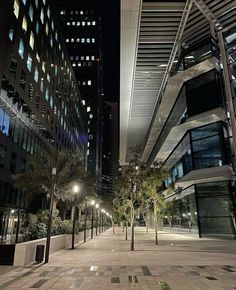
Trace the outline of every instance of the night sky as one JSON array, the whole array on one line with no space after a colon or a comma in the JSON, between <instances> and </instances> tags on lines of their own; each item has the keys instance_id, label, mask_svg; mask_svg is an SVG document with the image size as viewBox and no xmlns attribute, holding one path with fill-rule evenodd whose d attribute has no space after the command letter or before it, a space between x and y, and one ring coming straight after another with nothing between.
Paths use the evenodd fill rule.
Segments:
<instances>
[{"instance_id":1,"label":"night sky","mask_svg":"<svg viewBox=\"0 0 236 290\"><path fill-rule=\"evenodd\" d=\"M103 55L103 62L104 84L104 98L109 101L115 102L119 102L119 95L120 57L120 0L101 0L101 19L102 29L103 45L102 49Z\"/></svg>"}]
</instances>

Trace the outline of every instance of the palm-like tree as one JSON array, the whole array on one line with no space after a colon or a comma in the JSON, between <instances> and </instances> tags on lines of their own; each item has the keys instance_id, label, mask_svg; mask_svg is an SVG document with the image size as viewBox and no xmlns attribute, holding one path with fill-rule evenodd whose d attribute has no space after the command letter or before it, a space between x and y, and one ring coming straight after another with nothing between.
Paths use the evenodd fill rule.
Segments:
<instances>
[{"instance_id":1,"label":"palm-like tree","mask_svg":"<svg viewBox=\"0 0 236 290\"><path fill-rule=\"evenodd\" d=\"M94 193L95 189L95 185L94 178L87 173L84 168L84 162L80 154L76 152L62 151L58 152L53 150L48 158L45 157L40 160L30 157L27 161L27 168L26 172L17 174L13 176L14 186L22 188L27 191L29 195L41 194L44 193L48 197L52 188L52 168L56 168L56 174L53 181L55 190L54 191L54 209L56 206L58 201L67 202L73 202L74 198L72 191L72 187L75 182L79 184L81 196L88 194Z\"/></svg>"}]
</instances>

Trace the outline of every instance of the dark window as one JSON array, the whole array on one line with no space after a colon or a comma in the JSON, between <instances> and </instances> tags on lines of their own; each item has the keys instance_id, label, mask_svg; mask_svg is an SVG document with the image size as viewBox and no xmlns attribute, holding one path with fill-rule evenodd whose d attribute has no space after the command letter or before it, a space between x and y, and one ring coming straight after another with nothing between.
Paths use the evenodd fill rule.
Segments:
<instances>
[{"instance_id":1,"label":"dark window","mask_svg":"<svg viewBox=\"0 0 236 290\"><path fill-rule=\"evenodd\" d=\"M187 107L188 115L189 117L211 110L218 107L222 106L221 88L218 82L217 78L217 74L215 70L211 71L186 82L185 86L186 90Z\"/></svg>"},{"instance_id":2,"label":"dark window","mask_svg":"<svg viewBox=\"0 0 236 290\"><path fill-rule=\"evenodd\" d=\"M0 168L4 168L6 153L6 147L2 145L0 145Z\"/></svg>"},{"instance_id":3,"label":"dark window","mask_svg":"<svg viewBox=\"0 0 236 290\"><path fill-rule=\"evenodd\" d=\"M12 152L11 157L10 166L10 170L12 173L16 173L16 163L17 157L16 153Z\"/></svg>"}]
</instances>

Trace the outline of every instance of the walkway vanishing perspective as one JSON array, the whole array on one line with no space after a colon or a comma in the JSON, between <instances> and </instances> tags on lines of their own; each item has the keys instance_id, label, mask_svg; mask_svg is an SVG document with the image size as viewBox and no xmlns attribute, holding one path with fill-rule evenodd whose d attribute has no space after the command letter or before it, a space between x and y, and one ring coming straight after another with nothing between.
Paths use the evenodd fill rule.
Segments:
<instances>
[{"instance_id":1,"label":"walkway vanishing perspective","mask_svg":"<svg viewBox=\"0 0 236 290\"><path fill-rule=\"evenodd\" d=\"M174 290L188 290L192 289L213 290L225 290L236 289L236 243L232 240L201 239L164 232L159 233L160 241L158 246L154 246L154 233L152 232L147 235L144 228L137 226L136 231L135 252L129 251L130 241L125 241L124 234L120 228L116 228L114 236L111 229L99 236L79 246L75 250L68 249L58 252L50 256L50 263L32 267L12 269L12 271L0 275L0 289L16 290L21 289L54 289L67 290L72 289L91 290L130 289L147 290L151 289Z\"/></svg>"}]
</instances>

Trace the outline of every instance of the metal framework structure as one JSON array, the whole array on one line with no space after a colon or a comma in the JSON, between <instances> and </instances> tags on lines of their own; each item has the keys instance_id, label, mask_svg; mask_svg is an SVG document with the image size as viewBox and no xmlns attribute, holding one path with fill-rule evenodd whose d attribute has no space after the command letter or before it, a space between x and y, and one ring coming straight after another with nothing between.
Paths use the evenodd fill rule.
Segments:
<instances>
[{"instance_id":1,"label":"metal framework structure","mask_svg":"<svg viewBox=\"0 0 236 290\"><path fill-rule=\"evenodd\" d=\"M126 119L127 127L121 132L120 145L121 149L120 162L124 164L132 158L130 147L140 145L143 149L143 160L147 161L155 145L158 136L156 130L155 123L158 123L158 109L161 102L163 93L166 87L170 73L177 61L177 55L180 51L182 45L188 46L205 37L212 35L219 38L219 44L221 41L222 31L235 25L236 13L236 0L191 0L176 2L167 1L159 2L150 2L143 0L140 6L140 11L137 31L136 52L133 56L134 60L133 65L132 86L128 114L122 116L122 120ZM221 50L225 80L227 77L227 57L224 62L223 49L221 45ZM236 129L235 122L231 122L232 126L232 136L236 136ZM122 98L127 100L125 90L122 90L121 105L122 107ZM228 101L233 98L230 97L230 88L226 88ZM230 118L233 120L231 105L229 102L229 108ZM121 44L121 53L124 48ZM125 85L121 82L121 88ZM124 26L122 32L125 33Z\"/></svg>"}]
</instances>

